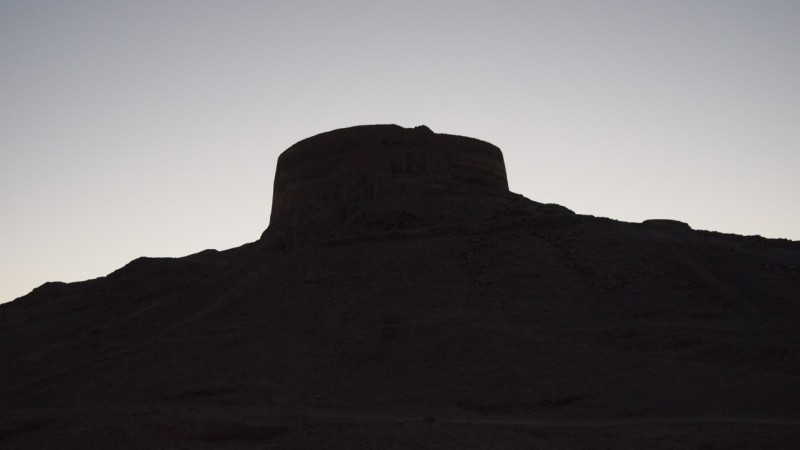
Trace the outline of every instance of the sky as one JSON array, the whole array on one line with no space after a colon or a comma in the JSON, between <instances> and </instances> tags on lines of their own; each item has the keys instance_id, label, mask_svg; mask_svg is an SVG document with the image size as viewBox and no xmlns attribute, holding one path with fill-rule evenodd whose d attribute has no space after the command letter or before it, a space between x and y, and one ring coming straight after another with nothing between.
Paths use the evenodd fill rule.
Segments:
<instances>
[{"instance_id":1,"label":"sky","mask_svg":"<svg viewBox=\"0 0 800 450\"><path fill-rule=\"evenodd\" d=\"M561 204L577 212L632 222L658 217L679 220L699 229L800 241L800 1L675 0L591 1L347 1L11 0L0 2L0 302L13 300L47 281L77 281L104 276L140 256L179 257L209 248L223 250L257 240L268 224L277 155L295 142L324 131L361 124L390 123L479 138L503 150L511 190L536 201Z\"/></svg>"}]
</instances>

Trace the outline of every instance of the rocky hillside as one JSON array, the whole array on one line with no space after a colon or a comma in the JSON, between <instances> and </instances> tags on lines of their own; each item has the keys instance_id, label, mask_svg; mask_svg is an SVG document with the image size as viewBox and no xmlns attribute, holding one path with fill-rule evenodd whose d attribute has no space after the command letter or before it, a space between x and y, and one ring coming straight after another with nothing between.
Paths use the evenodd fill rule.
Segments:
<instances>
[{"instance_id":1,"label":"rocky hillside","mask_svg":"<svg viewBox=\"0 0 800 450\"><path fill-rule=\"evenodd\" d=\"M796 448L800 429L800 243L697 231L677 221L655 220L637 224L575 214L565 207L535 202L508 191L501 152L494 146L474 139L436 134L424 127L365 126L327 132L294 145L279 158L270 226L258 241L224 251L208 250L182 258L140 258L105 277L79 283L48 283L12 303L0 305L0 448L399 448Z\"/></svg>"}]
</instances>

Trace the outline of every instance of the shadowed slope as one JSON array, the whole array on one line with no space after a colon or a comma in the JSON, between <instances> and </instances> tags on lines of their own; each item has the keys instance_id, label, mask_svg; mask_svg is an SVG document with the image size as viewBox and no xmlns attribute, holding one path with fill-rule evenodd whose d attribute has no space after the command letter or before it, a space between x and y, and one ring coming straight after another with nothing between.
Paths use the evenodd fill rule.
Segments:
<instances>
[{"instance_id":1,"label":"shadowed slope","mask_svg":"<svg viewBox=\"0 0 800 450\"><path fill-rule=\"evenodd\" d=\"M221 252L207 251L175 260L140 258L106 277L81 283L49 283L0 309L0 448L50 448L55 443L80 448L359 448L564 448L610 446L616 448L793 448L800 436L800 247L794 242L695 231L680 223L664 220L635 224L572 214L565 208L531 202L498 186L443 177L393 174L390 183L430 186L435 195L408 195L408 191L388 189L390 198L359 198L355 210L370 218L370 206L383 205L382 216L399 207L420 211L417 222L391 222L382 228L356 214L319 226L288 209L277 214L261 241ZM299 190L283 199L312 210L341 203L341 191L323 202L299 196ZM452 204L477 206L432 217L447 199ZM383 131L412 134L425 131L367 127L369 142Z\"/></svg>"}]
</instances>

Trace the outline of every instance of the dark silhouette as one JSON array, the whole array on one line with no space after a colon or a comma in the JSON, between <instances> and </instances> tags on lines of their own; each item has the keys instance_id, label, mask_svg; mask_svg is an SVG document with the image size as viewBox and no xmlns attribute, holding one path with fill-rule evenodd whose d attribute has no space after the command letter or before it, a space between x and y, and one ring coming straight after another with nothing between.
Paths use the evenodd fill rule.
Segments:
<instances>
[{"instance_id":1,"label":"dark silhouette","mask_svg":"<svg viewBox=\"0 0 800 450\"><path fill-rule=\"evenodd\" d=\"M182 258L140 258L105 277L79 283L47 283L20 299L0 306L0 448L584 448L796 448L800 432L800 243L693 230L685 223L664 219L637 224L575 214L563 206L538 203L508 191L502 155L493 145L469 138L436 134L429 129L380 125L334 130L294 144L278 161L271 223L259 241L224 251L208 250Z\"/></svg>"}]
</instances>

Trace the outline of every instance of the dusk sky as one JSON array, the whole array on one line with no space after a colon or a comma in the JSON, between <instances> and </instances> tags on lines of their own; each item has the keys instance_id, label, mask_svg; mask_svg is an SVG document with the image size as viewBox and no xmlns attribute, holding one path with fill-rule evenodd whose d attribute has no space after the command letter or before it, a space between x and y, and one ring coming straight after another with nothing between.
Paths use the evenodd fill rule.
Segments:
<instances>
[{"instance_id":1,"label":"dusk sky","mask_svg":"<svg viewBox=\"0 0 800 450\"><path fill-rule=\"evenodd\" d=\"M535 201L561 204L577 212L634 222L652 218L680 219L696 229L800 240L800 1L394 1L10 1L0 2L0 300L10 301L47 281L76 281L104 276L139 256L182 256L210 248L222 250L255 241L268 224L277 155L296 141L325 131L360 124L393 123L408 127L424 124L437 132L465 135L491 142L503 150L511 189Z\"/></svg>"}]
</instances>

